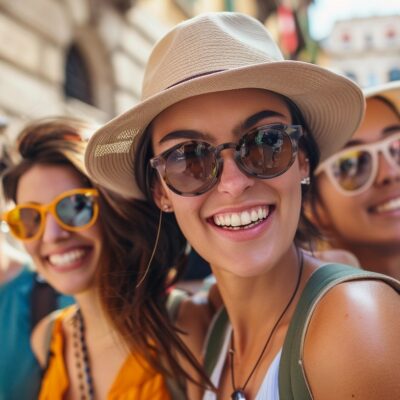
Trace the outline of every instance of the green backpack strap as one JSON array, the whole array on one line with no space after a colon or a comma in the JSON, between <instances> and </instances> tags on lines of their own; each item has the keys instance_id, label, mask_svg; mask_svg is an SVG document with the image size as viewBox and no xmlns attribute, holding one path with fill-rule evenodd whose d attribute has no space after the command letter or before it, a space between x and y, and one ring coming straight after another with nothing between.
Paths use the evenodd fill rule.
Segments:
<instances>
[{"instance_id":1,"label":"green backpack strap","mask_svg":"<svg viewBox=\"0 0 400 400\"><path fill-rule=\"evenodd\" d=\"M217 362L220 352L222 348L225 337L225 332L229 325L229 319L225 307L221 307L214 317L210 325L207 336L205 341L204 354L204 367L205 371L210 378Z\"/></svg>"},{"instance_id":2,"label":"green backpack strap","mask_svg":"<svg viewBox=\"0 0 400 400\"><path fill-rule=\"evenodd\" d=\"M175 323L177 318L180 306L182 302L183 301L189 297L188 293L180 289L172 289L168 295L166 306L169 317L172 322Z\"/></svg>"},{"instance_id":3,"label":"green backpack strap","mask_svg":"<svg viewBox=\"0 0 400 400\"><path fill-rule=\"evenodd\" d=\"M311 400L312 396L306 378L302 360L303 356L302 352L305 336L313 313L320 299L333 287L342 282L363 279L377 279L386 282L400 292L400 283L394 279L383 275L339 264L328 264L321 267L314 272L307 283L295 311L287 333L282 351L281 360L279 370L279 395L281 399L288 400Z\"/></svg>"},{"instance_id":4,"label":"green backpack strap","mask_svg":"<svg viewBox=\"0 0 400 400\"><path fill-rule=\"evenodd\" d=\"M169 292L166 304L168 315L173 324L176 322L178 315L181 303L189 297L188 293L180 289L175 288ZM167 375L165 378L168 389L172 399L177 400L186 400L187 396L186 396L184 384L178 381Z\"/></svg>"}]
</instances>

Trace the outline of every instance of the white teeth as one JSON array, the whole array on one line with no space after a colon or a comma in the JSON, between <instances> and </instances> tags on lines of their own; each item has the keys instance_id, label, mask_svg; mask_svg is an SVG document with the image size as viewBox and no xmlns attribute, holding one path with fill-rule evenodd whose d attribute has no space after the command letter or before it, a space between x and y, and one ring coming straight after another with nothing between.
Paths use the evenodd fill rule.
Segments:
<instances>
[{"instance_id":1,"label":"white teeth","mask_svg":"<svg viewBox=\"0 0 400 400\"><path fill-rule=\"evenodd\" d=\"M87 251L83 250L72 250L72 251L61 254L57 254L51 255L48 258L50 263L54 265L54 266L61 267L71 264L84 257Z\"/></svg>"},{"instance_id":2,"label":"white teeth","mask_svg":"<svg viewBox=\"0 0 400 400\"><path fill-rule=\"evenodd\" d=\"M252 226L256 223L266 219L269 213L269 207L259 207L255 208L238 213L233 213L221 214L213 216L213 221L217 226L230 227L235 228Z\"/></svg>"},{"instance_id":3,"label":"white teeth","mask_svg":"<svg viewBox=\"0 0 400 400\"><path fill-rule=\"evenodd\" d=\"M375 209L376 212L380 213L397 210L400 209L400 196L399 198L393 199L378 206Z\"/></svg>"},{"instance_id":4,"label":"white teeth","mask_svg":"<svg viewBox=\"0 0 400 400\"><path fill-rule=\"evenodd\" d=\"M230 226L231 224L231 220L229 215L224 215L226 216L222 216L221 225L225 225Z\"/></svg>"},{"instance_id":5,"label":"white teeth","mask_svg":"<svg viewBox=\"0 0 400 400\"><path fill-rule=\"evenodd\" d=\"M241 221L241 225L247 225L251 223L251 218L249 212L245 211L246 212L242 212L240 217Z\"/></svg>"},{"instance_id":6,"label":"white teeth","mask_svg":"<svg viewBox=\"0 0 400 400\"><path fill-rule=\"evenodd\" d=\"M231 214L231 226L240 226L241 224L241 216L238 214Z\"/></svg>"}]
</instances>

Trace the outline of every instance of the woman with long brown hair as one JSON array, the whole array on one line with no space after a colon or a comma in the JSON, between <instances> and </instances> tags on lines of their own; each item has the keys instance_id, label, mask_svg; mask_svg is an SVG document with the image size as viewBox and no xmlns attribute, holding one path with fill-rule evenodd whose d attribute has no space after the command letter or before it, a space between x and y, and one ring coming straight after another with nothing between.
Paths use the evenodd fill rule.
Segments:
<instances>
[{"instance_id":1,"label":"woman with long brown hair","mask_svg":"<svg viewBox=\"0 0 400 400\"><path fill-rule=\"evenodd\" d=\"M142 102L101 128L91 138L85 158L90 175L109 188L131 196L145 198L167 215L173 213L183 234L200 255L209 263L218 285L224 305L209 333L212 352L206 353L205 364L218 391L207 390L203 399L312 399L331 400L356 398L374 400L400 397L398 370L400 359L400 308L399 283L391 278L332 263L327 264L303 252L300 246L309 241L312 230L302 211L304 190L319 160L324 160L350 138L363 117L364 99L360 89L347 79L311 64L285 60L264 26L251 17L238 13L208 13L178 24L157 43L150 56L145 75ZM200 359L196 345L188 334L188 343ZM189 399L199 398L202 394L192 394Z\"/></svg>"},{"instance_id":2,"label":"woman with long brown hair","mask_svg":"<svg viewBox=\"0 0 400 400\"><path fill-rule=\"evenodd\" d=\"M3 187L6 198L16 204L3 217L15 237L22 242L42 276L60 292L74 296L77 304L56 315L52 315L41 322L33 333L32 345L40 363L45 370L39 399L69 398L110 399L164 399L177 398L173 391L180 392L182 379L187 374L175 359L178 353L195 365L194 359L181 343L168 319L166 305L169 287L175 281L168 266L174 266L175 276L179 277L179 267L174 260L180 254L184 239L177 229L166 218L165 223L169 232L175 239L171 248L163 238L159 243L160 252L153 258L151 253L154 239L157 235L158 219L149 212L145 202L132 202L98 187L88 176L83 165L83 157L86 145L83 138L88 132L89 127L78 120L59 118L38 121L27 126L17 140L21 160L4 174ZM153 268L147 269L151 258ZM114 288L108 291L109 284Z\"/></svg>"}]
</instances>

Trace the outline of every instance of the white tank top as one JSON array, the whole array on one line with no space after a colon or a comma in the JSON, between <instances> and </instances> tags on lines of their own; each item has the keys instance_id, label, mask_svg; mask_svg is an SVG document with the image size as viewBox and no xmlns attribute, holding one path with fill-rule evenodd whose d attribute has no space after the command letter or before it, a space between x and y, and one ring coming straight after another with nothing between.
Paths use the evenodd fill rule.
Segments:
<instances>
[{"instance_id":1,"label":"white tank top","mask_svg":"<svg viewBox=\"0 0 400 400\"><path fill-rule=\"evenodd\" d=\"M262 383L254 400L279 400L279 385L278 381L279 367L281 355L281 349L275 357L270 365L268 370ZM211 381L215 387L218 387L222 371L225 363L231 339L232 330L231 326L226 330L226 334L223 345L216 364L211 376ZM203 400L217 400L217 396L214 392L207 390L203 396Z\"/></svg>"}]
</instances>

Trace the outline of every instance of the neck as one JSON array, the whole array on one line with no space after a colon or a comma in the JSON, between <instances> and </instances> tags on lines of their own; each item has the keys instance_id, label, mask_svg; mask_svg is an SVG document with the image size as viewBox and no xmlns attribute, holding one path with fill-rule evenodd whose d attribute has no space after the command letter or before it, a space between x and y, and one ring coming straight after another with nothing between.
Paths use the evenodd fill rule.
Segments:
<instances>
[{"instance_id":1,"label":"neck","mask_svg":"<svg viewBox=\"0 0 400 400\"><path fill-rule=\"evenodd\" d=\"M112 329L101 305L98 289L92 288L75 296L83 317L85 325L85 334L87 342L99 340L110 333Z\"/></svg>"},{"instance_id":2,"label":"neck","mask_svg":"<svg viewBox=\"0 0 400 400\"><path fill-rule=\"evenodd\" d=\"M289 250L276 265L270 267L265 274L246 278L228 275L218 268L213 268L221 295L228 313L234 334L235 350L238 355L245 353L247 348L253 344L265 340L265 333L271 330L290 299L295 289L299 273L299 258L294 245Z\"/></svg>"},{"instance_id":3,"label":"neck","mask_svg":"<svg viewBox=\"0 0 400 400\"><path fill-rule=\"evenodd\" d=\"M361 266L365 269L376 272L385 274L399 280L400 278L400 247L398 243L396 248L388 248L382 249L381 246L364 248L359 250L355 248L353 251L355 255L359 260Z\"/></svg>"},{"instance_id":4,"label":"neck","mask_svg":"<svg viewBox=\"0 0 400 400\"><path fill-rule=\"evenodd\" d=\"M362 243L359 244L355 243L339 243L334 247L346 249L355 255L359 262L361 267L364 269L388 275L396 279L400 279L400 247L398 243L387 245L378 244L374 245L373 243L368 244Z\"/></svg>"}]
</instances>

